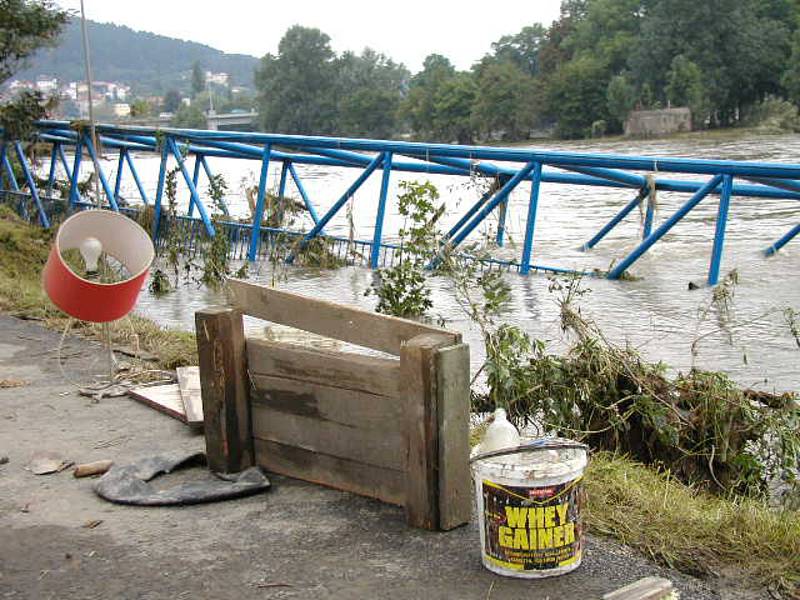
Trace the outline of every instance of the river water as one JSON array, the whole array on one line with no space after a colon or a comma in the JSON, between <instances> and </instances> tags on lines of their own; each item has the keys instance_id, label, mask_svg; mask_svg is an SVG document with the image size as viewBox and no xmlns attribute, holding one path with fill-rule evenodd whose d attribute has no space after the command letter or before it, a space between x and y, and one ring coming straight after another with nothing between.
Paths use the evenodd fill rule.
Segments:
<instances>
[{"instance_id":1,"label":"river water","mask_svg":"<svg viewBox=\"0 0 800 600\"><path fill-rule=\"evenodd\" d=\"M696 366L726 371L742 385L765 390L800 390L800 350L791 334L783 312L788 306L800 311L800 239L796 239L774 258L764 258L763 250L800 221L800 201L734 197L731 206L722 273L735 269L739 272L728 333L719 329L714 311L701 323L697 315L712 297L709 288L688 291L689 281L703 283L707 277L718 203L710 196L630 269L637 281L613 282L597 278L586 278L583 285L592 291L580 299L583 314L597 322L610 339L635 346L650 360L666 362L678 371L692 367L692 340L703 335L695 360ZM541 191L533 263L585 270L604 269L636 247L642 226L636 210L590 253L579 248L635 194L630 190L544 184ZM565 151L800 163L800 136L780 135L718 140L698 137L651 141L602 141L536 144L530 147ZM563 351L567 343L560 329L557 300L548 290L549 280L544 274L524 277L511 273L506 275L514 294L506 319L547 342L554 351ZM289 267L280 288L372 309L376 300L363 294L372 280L372 272L359 266L325 271ZM194 328L194 310L223 300L219 296L191 283L159 300L143 292L136 311L163 324L184 329ZM356 170L296 165L297 171L321 215L359 174ZM483 357L479 333L466 319L451 294L447 281L433 279L434 315L442 317L450 328L461 331L471 347L473 370L479 367ZM209 158L211 169L224 175L230 189L228 200L233 215L244 216L249 213L242 189L257 182L259 162ZM464 177L430 176L449 208L443 226L451 225L479 195L479 190ZM376 172L354 198L353 220L358 238L371 239L381 175ZM523 184L510 197L506 256L519 256L530 186ZM388 239L394 238L402 224L395 200L400 179L425 179L422 175L393 173L385 229ZM139 155L135 161L151 199L154 195L158 166L157 156ZM687 195L659 192L656 226L686 200ZM343 210L325 232L347 236L349 225ZM273 279L266 263L250 270L253 280L267 283ZM138 197L130 175L123 179L122 196ZM273 164L269 177L273 186L277 184L280 164ZM489 235L497 222L489 220L476 235ZM181 202L188 203L188 191L180 186ZM105 171L114 175L115 163L109 160ZM199 188L207 189L204 177Z\"/></svg>"}]
</instances>

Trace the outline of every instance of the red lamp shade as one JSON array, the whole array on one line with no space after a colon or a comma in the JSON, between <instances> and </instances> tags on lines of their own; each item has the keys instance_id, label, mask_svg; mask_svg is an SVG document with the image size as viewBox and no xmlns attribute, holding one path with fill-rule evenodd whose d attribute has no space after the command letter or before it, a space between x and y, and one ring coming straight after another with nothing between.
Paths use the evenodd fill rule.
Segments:
<instances>
[{"instance_id":1,"label":"red lamp shade","mask_svg":"<svg viewBox=\"0 0 800 600\"><path fill-rule=\"evenodd\" d=\"M56 306L74 318L92 322L107 322L121 318L131 311L146 280L155 252L150 236L134 221L118 213L105 210L89 210L75 214L61 224L43 272L43 286L46 293ZM126 280L113 283L99 283L82 278L72 271L64 261L61 254L64 250L77 249L88 238L94 238L100 241L104 252L119 261L132 275Z\"/></svg>"}]
</instances>

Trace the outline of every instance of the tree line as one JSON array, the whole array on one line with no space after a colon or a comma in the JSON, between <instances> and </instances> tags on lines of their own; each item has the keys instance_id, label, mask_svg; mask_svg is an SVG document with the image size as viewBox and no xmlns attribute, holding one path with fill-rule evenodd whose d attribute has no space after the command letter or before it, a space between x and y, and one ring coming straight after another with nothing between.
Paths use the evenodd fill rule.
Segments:
<instances>
[{"instance_id":1,"label":"tree line","mask_svg":"<svg viewBox=\"0 0 800 600\"><path fill-rule=\"evenodd\" d=\"M273 132L391 138L409 134L421 140L467 143L492 139L523 140L539 130L554 130L559 137L574 138L620 132L630 110L688 105L696 128L737 126L770 97L800 104L800 2L791 0L563 0L559 18L548 27L534 23L493 43L490 50L467 71L459 71L447 57L433 53L425 59L422 70L413 75L402 65L373 50L338 55L331 49L329 36L317 29L294 26L285 33L276 54L263 56L255 74L262 128Z\"/></svg>"}]
</instances>

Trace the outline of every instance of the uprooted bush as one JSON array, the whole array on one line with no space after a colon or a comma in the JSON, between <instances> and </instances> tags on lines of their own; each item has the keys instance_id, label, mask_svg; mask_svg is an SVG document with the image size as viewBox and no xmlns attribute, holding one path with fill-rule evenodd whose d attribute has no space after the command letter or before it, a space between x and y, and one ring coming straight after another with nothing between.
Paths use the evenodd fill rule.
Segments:
<instances>
[{"instance_id":1,"label":"uprooted bush","mask_svg":"<svg viewBox=\"0 0 800 600\"><path fill-rule=\"evenodd\" d=\"M775 394L739 388L726 374L695 369L671 378L664 363L648 363L632 348L618 346L607 340L596 325L582 316L573 303L577 289L571 285L562 289L561 306L562 327L577 339L565 356L549 354L543 342L533 341L516 327L505 325L491 332L487 350L488 393L475 396L476 410L490 410L497 405L505 406L517 423L535 423L545 431L586 441L592 448L623 453L642 463L664 467L683 482L723 494L766 495L769 486L778 482L789 500L796 497L798 465L800 457L800 403L796 394Z\"/></svg>"}]
</instances>

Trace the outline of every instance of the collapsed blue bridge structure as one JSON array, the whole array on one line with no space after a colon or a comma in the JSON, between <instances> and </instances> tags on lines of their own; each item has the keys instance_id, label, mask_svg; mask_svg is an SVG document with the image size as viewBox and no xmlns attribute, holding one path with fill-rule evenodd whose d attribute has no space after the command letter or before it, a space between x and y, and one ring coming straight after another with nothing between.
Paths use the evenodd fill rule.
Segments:
<instances>
[{"instance_id":1,"label":"collapsed blue bridge structure","mask_svg":"<svg viewBox=\"0 0 800 600\"><path fill-rule=\"evenodd\" d=\"M17 198L21 213L35 217L43 227L50 227L53 188L60 163L70 183L66 209L71 210L95 206L81 197L78 184L82 166L96 165L105 207L130 213L137 210L120 206L120 186L126 167L136 184L142 203L154 207L153 236L159 235L164 207L164 187L170 161L176 162L191 196L187 213L178 217L214 237L220 227L245 250L249 261L259 258L264 239L277 232L263 223L270 163L282 164L277 194L284 197L290 177L314 225L308 232L281 230L282 234L296 236L300 247L319 237L336 240L323 230L375 171L381 170L381 188L374 205L375 223L372 240L356 240L373 268L381 267L398 247L386 241L383 233L391 172L491 177L495 182L477 202L467 208L445 236L443 243L457 249L492 212L498 217L496 240L501 247L504 243L506 210L510 193L523 182L531 183L520 259L490 261L520 273L570 271L556 266L535 265L532 261L541 182L629 189L631 194L615 216L584 244L587 251L598 244L637 207L642 207L645 215L641 242L605 274L609 279L620 279L633 264L704 200L711 196L718 198L717 218L708 274L709 285L718 283L732 196L743 196L800 201L800 164L792 164L640 157L439 144L260 133L151 128L97 125L97 137L104 148L118 150L118 165L113 188L100 164L88 128L61 121L42 121L37 123L37 140L51 145L49 176L44 191L38 188L33 170L20 141L5 141L0 148L0 187L6 199ZM197 187L201 170L211 179L209 156L260 161L260 176L254 213L249 223L213 218ZM352 168L357 174L348 189L321 216L307 192L294 164ZM159 153L161 161L155 198L148 198L134 160L139 153ZM673 213L655 226L655 195L658 190L685 193L690 197ZM800 222L764 250L769 257L800 234ZM18 181L11 161L17 163L25 181ZM697 176L696 180L669 178L688 174ZM74 153L71 166L65 148Z\"/></svg>"}]
</instances>

